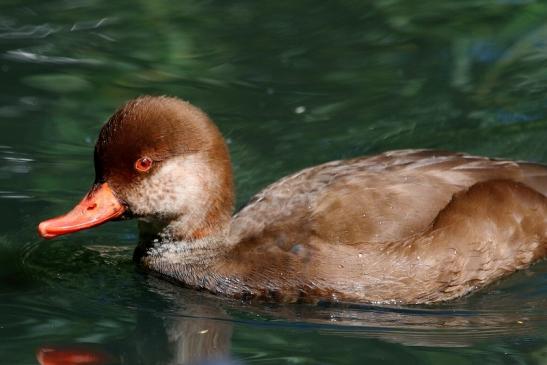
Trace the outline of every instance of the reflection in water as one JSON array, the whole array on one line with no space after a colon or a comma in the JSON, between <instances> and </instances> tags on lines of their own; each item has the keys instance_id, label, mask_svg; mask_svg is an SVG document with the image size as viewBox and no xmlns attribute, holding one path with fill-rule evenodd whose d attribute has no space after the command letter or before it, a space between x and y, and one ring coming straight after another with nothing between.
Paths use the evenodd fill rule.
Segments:
<instances>
[{"instance_id":1,"label":"reflection in water","mask_svg":"<svg viewBox=\"0 0 547 365\"><path fill-rule=\"evenodd\" d=\"M144 363L157 363L159 359L164 359L159 363L172 364L198 364L206 361L227 360L231 357L230 349L233 326L220 302L201 295L187 297L188 291L182 290L154 277L148 277L147 282L151 291L155 292L159 300L164 300L168 298L169 306L173 311L171 315L160 314L153 311L141 311L138 316L135 335L136 355L135 360L139 359Z\"/></svg>"},{"instance_id":2,"label":"reflection in water","mask_svg":"<svg viewBox=\"0 0 547 365\"><path fill-rule=\"evenodd\" d=\"M236 365L230 358L230 350L233 325L225 311L219 306L219 302L211 301L199 295L195 297L185 297L168 287L170 285L150 277L153 292L158 292L168 288L171 305L176 305L178 309L183 311L185 315L178 315L164 316L160 313L148 310L139 311L136 320L136 327L133 333L128 333L122 341L102 347L91 344L72 344L40 345L36 356L41 365L58 365L81 364L96 365L119 364L142 364L197 365L201 364Z\"/></svg>"},{"instance_id":3,"label":"reflection in water","mask_svg":"<svg viewBox=\"0 0 547 365\"><path fill-rule=\"evenodd\" d=\"M95 345L89 344L77 344L79 345L55 346L44 346L39 348L36 355L37 361L42 365L104 365L121 363L120 361L110 354Z\"/></svg>"},{"instance_id":4,"label":"reflection in water","mask_svg":"<svg viewBox=\"0 0 547 365\"><path fill-rule=\"evenodd\" d=\"M158 302L168 306L160 311L154 308L143 308L137 312L135 331L123 335L123 340L101 346L89 344L61 345L41 345L38 357L42 365L89 364L171 364L188 365L209 364L228 365L254 363L257 355L245 351L270 330L275 329L286 334L275 341L284 347L298 344L300 335L294 329L303 329L305 333L311 329L315 334L306 333L309 338L317 337L317 343L311 342L307 344L309 351L317 351L320 355L311 356L305 363L314 358L321 358L322 342L328 341L331 345L340 344L351 347L365 345L363 339L374 339L389 343L430 348L476 347L494 340L510 349L512 340L516 337L541 337L541 331L547 324L547 317L542 309L546 304L543 298L523 303L524 308L514 308L514 298L508 298L492 303L487 295L470 305L470 309L457 309L458 304L412 307L399 307L348 305L272 305L246 304L180 288L162 280L147 276L147 290L151 291ZM243 352L238 339L241 335L244 339ZM237 333L250 331L255 334Z\"/></svg>"}]
</instances>

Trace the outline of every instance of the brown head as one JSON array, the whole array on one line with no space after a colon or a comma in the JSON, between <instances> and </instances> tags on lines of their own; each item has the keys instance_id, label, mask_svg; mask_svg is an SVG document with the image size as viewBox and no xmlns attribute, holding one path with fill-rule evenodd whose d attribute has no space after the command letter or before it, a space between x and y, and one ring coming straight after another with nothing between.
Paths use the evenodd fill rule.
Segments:
<instances>
[{"instance_id":1,"label":"brown head","mask_svg":"<svg viewBox=\"0 0 547 365\"><path fill-rule=\"evenodd\" d=\"M188 103L175 98L144 96L130 101L116 111L101 130L95 148L94 158L96 178L92 188L80 203L71 211L65 215L42 222L38 227L41 237L50 238L92 227L122 217L136 217L155 226L163 227L175 222L172 234L185 239L199 238L222 228L229 222L233 205L233 188L231 167L227 148L219 131L205 113Z\"/></svg>"}]
</instances>

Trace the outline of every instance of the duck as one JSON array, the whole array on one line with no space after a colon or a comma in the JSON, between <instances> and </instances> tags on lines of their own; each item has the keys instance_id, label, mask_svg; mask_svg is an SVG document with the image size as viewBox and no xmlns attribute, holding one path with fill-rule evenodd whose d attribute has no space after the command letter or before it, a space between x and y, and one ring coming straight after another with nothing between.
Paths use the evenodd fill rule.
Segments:
<instances>
[{"instance_id":1,"label":"duck","mask_svg":"<svg viewBox=\"0 0 547 365\"><path fill-rule=\"evenodd\" d=\"M285 303L379 303L420 304L448 301L476 291L518 270L524 269L545 257L547 252L547 166L537 163L490 158L445 151L421 149L396 150L375 155L328 162L298 171L266 187L234 214L235 193L229 150L219 129L206 113L190 103L172 96L141 96L122 105L101 128L94 150L95 180L84 198L68 213L42 222L38 225L39 236L47 239L91 228L107 222L134 218L138 220L139 237L133 257L136 264L147 272L182 286L240 300Z\"/></svg>"}]
</instances>

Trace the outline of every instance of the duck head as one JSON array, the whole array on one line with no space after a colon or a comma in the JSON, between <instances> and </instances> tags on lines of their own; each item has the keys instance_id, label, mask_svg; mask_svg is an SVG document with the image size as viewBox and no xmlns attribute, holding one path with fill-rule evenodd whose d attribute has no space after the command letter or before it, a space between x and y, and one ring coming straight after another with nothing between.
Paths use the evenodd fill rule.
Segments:
<instances>
[{"instance_id":1,"label":"duck head","mask_svg":"<svg viewBox=\"0 0 547 365\"><path fill-rule=\"evenodd\" d=\"M141 229L172 236L176 239L197 239L222 229L229 223L233 206L233 188L231 167L228 151L220 132L204 112L188 103L172 97L157 97L145 96L129 101L114 113L100 131L94 150L95 180L89 192L72 210L64 215L44 221L38 227L39 234L47 239L93 227L112 220L135 217L142 221Z\"/></svg>"}]
</instances>

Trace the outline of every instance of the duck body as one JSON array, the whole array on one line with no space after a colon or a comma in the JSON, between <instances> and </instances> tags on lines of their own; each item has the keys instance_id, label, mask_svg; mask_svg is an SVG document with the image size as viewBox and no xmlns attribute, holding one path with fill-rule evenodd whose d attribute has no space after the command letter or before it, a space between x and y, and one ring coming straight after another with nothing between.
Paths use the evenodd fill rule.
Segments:
<instances>
[{"instance_id":1,"label":"duck body","mask_svg":"<svg viewBox=\"0 0 547 365\"><path fill-rule=\"evenodd\" d=\"M130 102L120 109L102 129L95 152L96 181L91 191L72 213L41 223L39 230L43 237L50 237L82 229L82 209L92 207L92 226L124 215L138 217L141 237L133 258L144 268L179 284L237 298L287 302L308 302L327 301L393 303L429 303L453 299L485 286L517 270L527 267L547 254L547 167L538 164L501 160L433 150L406 150L387 152L376 156L331 162L302 170L267 187L232 217L233 198L229 158L222 138L210 120L195 107L173 98L144 97ZM165 141L167 130L140 144L131 142L131 151L125 151L123 139L140 141L139 133L155 136L148 128L163 130L167 124L191 129L174 139L182 142ZM101 194L121 203L112 205L103 213L93 205ZM141 173L139 164L144 155L155 163L155 169ZM78 214L78 223L70 221ZM138 132L130 128L138 124Z\"/></svg>"},{"instance_id":2,"label":"duck body","mask_svg":"<svg viewBox=\"0 0 547 365\"><path fill-rule=\"evenodd\" d=\"M177 251L178 243L173 243L174 256L183 260L178 261L163 252L157 256L153 248L137 259L146 267L185 285L237 298L297 302L318 301L426 303L452 299L484 286L545 256L547 247L547 200L544 195L525 184L547 191L547 169L538 165L491 159L430 150L405 150L388 152L377 156L331 162L304 170L278 181L254 197L232 220L226 244L210 258L195 261L204 246L207 251L212 245L205 240L185 244L189 260Z\"/></svg>"}]
</instances>

